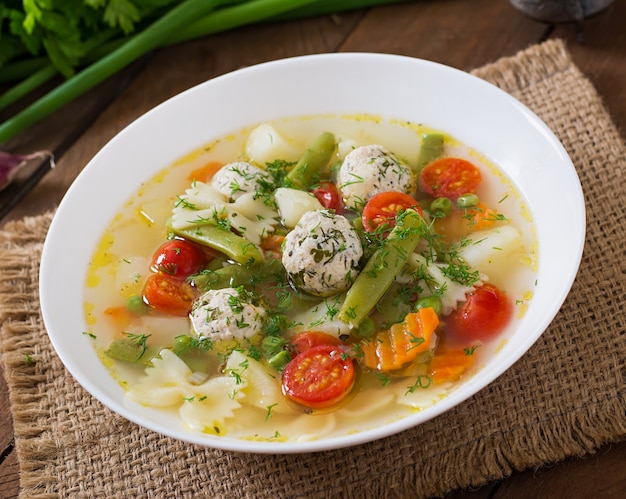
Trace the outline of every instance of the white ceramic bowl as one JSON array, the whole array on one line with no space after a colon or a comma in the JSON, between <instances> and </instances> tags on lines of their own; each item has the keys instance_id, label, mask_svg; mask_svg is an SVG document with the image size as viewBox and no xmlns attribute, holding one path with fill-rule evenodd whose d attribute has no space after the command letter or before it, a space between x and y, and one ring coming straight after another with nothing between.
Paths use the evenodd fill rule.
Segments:
<instances>
[{"instance_id":1,"label":"white ceramic bowl","mask_svg":"<svg viewBox=\"0 0 626 499\"><path fill-rule=\"evenodd\" d=\"M360 53L341 53L297 57L253 66L207 81L161 104L124 129L97 154L75 181L60 205L46 240L41 265L40 289L43 318L52 343L63 363L76 380L98 400L124 417L156 432L189 442L229 450L268 453L308 452L344 447L378 439L407 429L441 414L483 389L519 359L545 330L562 305L577 272L584 244L585 210L580 183L570 159L557 138L539 118L511 96L484 81L463 72L435 63L402 56ZM426 124L443 130L489 158L505 171L525 198L535 220L539 247L538 285L527 312L503 348L476 375L434 406L392 423L348 436L297 443L250 442L187 432L180 426L131 410L124 402L124 392L101 362L84 332L83 293L88 263L100 236L120 206L134 193L140 183L185 154L217 137L256 123L282 117L327 113L366 113ZM553 186L559 184L559 197L554 196Z\"/></svg>"}]
</instances>

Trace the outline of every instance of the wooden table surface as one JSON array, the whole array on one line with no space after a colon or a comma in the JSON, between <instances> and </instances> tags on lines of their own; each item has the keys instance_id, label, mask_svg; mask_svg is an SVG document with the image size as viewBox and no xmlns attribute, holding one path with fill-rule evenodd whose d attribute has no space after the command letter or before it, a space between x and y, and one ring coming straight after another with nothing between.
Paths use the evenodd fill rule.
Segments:
<instances>
[{"instance_id":1,"label":"wooden table surface","mask_svg":"<svg viewBox=\"0 0 626 499\"><path fill-rule=\"evenodd\" d=\"M203 81L238 68L285 57L328 52L376 52L400 54L431 60L465 70L470 70L505 56L511 56L533 44L552 38L564 38L575 63L597 88L623 137L626 133L626 0L617 0L606 10L583 22L584 43L580 44L576 27L570 24L552 26L532 20L513 8L507 0L418 0L411 2L303 19L254 25L159 50L128 68L55 114L2 146L4 150L23 153L47 148L55 152L58 164L20 202L12 202L20 184L0 194L0 205L6 213L0 226L11 220L40 214L55 207L77 174L99 149L127 124L167 98ZM449 498L619 498L626 497L626 445L626 441L601 448L592 456L573 458L535 470L520 471L501 481L490 483L477 490L451 492ZM14 446L9 397L4 377L0 377L0 498L16 497L19 492L19 466Z\"/></svg>"}]
</instances>

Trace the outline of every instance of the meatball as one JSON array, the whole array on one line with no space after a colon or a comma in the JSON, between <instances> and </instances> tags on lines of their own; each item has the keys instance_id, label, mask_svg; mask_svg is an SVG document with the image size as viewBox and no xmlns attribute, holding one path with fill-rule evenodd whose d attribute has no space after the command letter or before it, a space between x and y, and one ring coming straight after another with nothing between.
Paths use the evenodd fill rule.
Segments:
<instances>
[{"instance_id":1,"label":"meatball","mask_svg":"<svg viewBox=\"0 0 626 499\"><path fill-rule=\"evenodd\" d=\"M272 184L272 178L270 174L264 170L248 162L241 161L227 164L217 171L212 178L210 185L232 201L235 200L245 193L254 193L268 191L267 186Z\"/></svg>"},{"instance_id":2,"label":"meatball","mask_svg":"<svg viewBox=\"0 0 626 499\"><path fill-rule=\"evenodd\" d=\"M305 213L292 231L287 234L283 244L282 262L292 282L297 288L314 295L325 297L344 291L348 288L359 273L359 264L363 251L359 237L347 219L331 210L317 210Z\"/></svg>"},{"instance_id":3,"label":"meatball","mask_svg":"<svg viewBox=\"0 0 626 499\"><path fill-rule=\"evenodd\" d=\"M237 340L250 339L261 332L264 319L267 314L265 309L254 304L251 296L242 288L225 288L208 291L194 302L190 316L192 326L199 339L209 339L214 341L227 340Z\"/></svg>"},{"instance_id":4,"label":"meatball","mask_svg":"<svg viewBox=\"0 0 626 499\"><path fill-rule=\"evenodd\" d=\"M356 148L346 155L338 173L338 185L342 193L347 207L360 210L369 199L379 193L387 191L398 191L412 194L416 188L417 182L410 168L399 160L383 146L377 145L369 145Z\"/></svg>"}]
</instances>

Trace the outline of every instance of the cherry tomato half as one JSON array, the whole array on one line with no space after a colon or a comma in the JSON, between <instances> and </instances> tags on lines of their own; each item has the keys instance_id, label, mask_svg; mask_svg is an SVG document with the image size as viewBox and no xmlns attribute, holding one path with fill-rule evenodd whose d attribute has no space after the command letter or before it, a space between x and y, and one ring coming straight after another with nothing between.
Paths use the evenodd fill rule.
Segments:
<instances>
[{"instance_id":1,"label":"cherry tomato half","mask_svg":"<svg viewBox=\"0 0 626 499\"><path fill-rule=\"evenodd\" d=\"M194 243L180 239L175 239L165 243L159 247L153 255L151 265L151 269L155 272L159 272L180 279L185 279L189 276L198 272L205 264L207 260L205 253L199 246Z\"/></svg>"},{"instance_id":2,"label":"cherry tomato half","mask_svg":"<svg viewBox=\"0 0 626 499\"><path fill-rule=\"evenodd\" d=\"M512 317L513 309L512 303L505 293L492 284L486 283L466 296L467 300L461 308L451 313L446 320L446 329L455 339L472 341L477 340L490 340L502 331Z\"/></svg>"},{"instance_id":3,"label":"cherry tomato half","mask_svg":"<svg viewBox=\"0 0 626 499\"><path fill-rule=\"evenodd\" d=\"M324 208L332 209L339 213L343 210L344 207L341 195L334 183L330 182L321 182L318 187L313 190L313 193Z\"/></svg>"},{"instance_id":4,"label":"cherry tomato half","mask_svg":"<svg viewBox=\"0 0 626 499\"><path fill-rule=\"evenodd\" d=\"M149 306L161 312L172 315L185 316L190 312L192 304L195 298L194 288L185 281L173 277L167 274L158 273L150 275L145 284L143 292L144 299Z\"/></svg>"},{"instance_id":5,"label":"cherry tomato half","mask_svg":"<svg viewBox=\"0 0 626 499\"><path fill-rule=\"evenodd\" d=\"M450 157L446 157L434 161L425 166L420 175L419 184L421 190L436 198L445 197L455 200L461 195L474 192L481 182L482 178L480 171L475 165L465 159Z\"/></svg>"},{"instance_id":6,"label":"cherry tomato half","mask_svg":"<svg viewBox=\"0 0 626 499\"><path fill-rule=\"evenodd\" d=\"M362 220L364 229L370 233L383 227L390 231L396 224L396 216L399 211L413 208L423 215L423 212L416 199L406 193L394 191L388 191L374 195L366 204L362 213Z\"/></svg>"},{"instance_id":7,"label":"cherry tomato half","mask_svg":"<svg viewBox=\"0 0 626 499\"><path fill-rule=\"evenodd\" d=\"M334 345L319 345L300 353L287 364L283 372L282 383L283 394L291 400L305 407L313 409L323 409L337 404L349 394L354 384L356 376L353 361Z\"/></svg>"},{"instance_id":8,"label":"cherry tomato half","mask_svg":"<svg viewBox=\"0 0 626 499\"><path fill-rule=\"evenodd\" d=\"M324 345L339 346L341 342L338 337L319 331L304 331L299 333L290 339L290 344L296 353L300 353L317 346Z\"/></svg>"}]
</instances>

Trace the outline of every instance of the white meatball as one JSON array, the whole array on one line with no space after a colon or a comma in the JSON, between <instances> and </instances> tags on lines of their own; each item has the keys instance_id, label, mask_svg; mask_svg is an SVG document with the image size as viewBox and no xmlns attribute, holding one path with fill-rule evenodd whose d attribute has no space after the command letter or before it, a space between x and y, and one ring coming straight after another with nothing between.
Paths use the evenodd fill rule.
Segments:
<instances>
[{"instance_id":1,"label":"white meatball","mask_svg":"<svg viewBox=\"0 0 626 499\"><path fill-rule=\"evenodd\" d=\"M416 188L416 179L410 168L399 160L383 146L377 145L367 145L355 149L346 156L338 172L338 185L342 193L347 207L360 210L369 199L379 193L387 191L398 191L412 194Z\"/></svg>"},{"instance_id":2,"label":"white meatball","mask_svg":"<svg viewBox=\"0 0 626 499\"><path fill-rule=\"evenodd\" d=\"M331 210L318 210L305 213L292 231L287 234L283 247L282 263L295 286L304 291L317 296L330 296L346 290L358 275L358 267L363 251L359 237L347 219Z\"/></svg>"},{"instance_id":3,"label":"white meatball","mask_svg":"<svg viewBox=\"0 0 626 499\"><path fill-rule=\"evenodd\" d=\"M271 175L264 170L248 162L241 161L230 163L225 165L216 172L212 178L210 185L225 196L230 200L235 200L244 194L262 192L267 190L266 188L272 181Z\"/></svg>"},{"instance_id":4,"label":"white meatball","mask_svg":"<svg viewBox=\"0 0 626 499\"><path fill-rule=\"evenodd\" d=\"M199 339L209 339L214 341L225 340L237 340L250 339L261 332L263 321L267 313L264 308L251 303L250 298L244 289L224 288L208 291L195 301L190 315L192 326Z\"/></svg>"}]
</instances>

